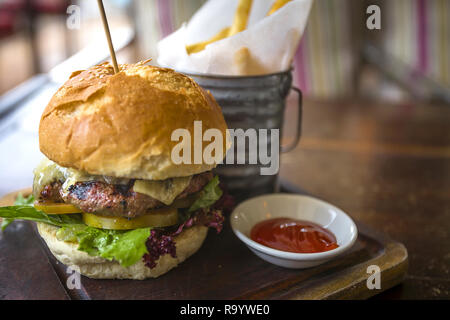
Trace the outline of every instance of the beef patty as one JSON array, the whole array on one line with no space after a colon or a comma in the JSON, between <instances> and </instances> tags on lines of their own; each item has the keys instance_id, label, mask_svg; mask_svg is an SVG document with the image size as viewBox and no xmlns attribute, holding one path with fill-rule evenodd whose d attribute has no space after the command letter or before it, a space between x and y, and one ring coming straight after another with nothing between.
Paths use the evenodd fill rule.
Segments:
<instances>
[{"instance_id":1,"label":"beef patty","mask_svg":"<svg viewBox=\"0 0 450 320\"><path fill-rule=\"evenodd\" d=\"M63 193L62 182L56 181L44 187L39 196L39 201L46 201L63 202L72 204L85 212L95 213L107 216L119 216L131 218L145 214L147 210L166 206L165 204L147 195L136 192L134 192L132 188L134 181L132 180L129 184L125 185L119 184L110 184L100 181L94 181L78 182L70 186L67 193ZM211 171L199 174L193 176L189 184L182 193L177 196L176 200L183 198L190 194L200 191L214 176Z\"/></svg>"}]
</instances>

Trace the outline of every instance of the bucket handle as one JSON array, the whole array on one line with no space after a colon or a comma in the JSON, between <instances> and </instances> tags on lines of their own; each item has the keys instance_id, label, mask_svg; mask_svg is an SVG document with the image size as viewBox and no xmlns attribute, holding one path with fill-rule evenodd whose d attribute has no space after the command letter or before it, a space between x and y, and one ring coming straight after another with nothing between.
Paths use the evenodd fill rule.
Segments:
<instances>
[{"instance_id":1,"label":"bucket handle","mask_svg":"<svg viewBox=\"0 0 450 320\"><path fill-rule=\"evenodd\" d=\"M288 152L294 149L297 145L300 139L302 126L302 93L300 89L296 87L292 87L291 90L294 90L298 95L298 104L297 102L298 111L297 128L295 137L293 142L285 146L281 146L281 152L283 153Z\"/></svg>"}]
</instances>

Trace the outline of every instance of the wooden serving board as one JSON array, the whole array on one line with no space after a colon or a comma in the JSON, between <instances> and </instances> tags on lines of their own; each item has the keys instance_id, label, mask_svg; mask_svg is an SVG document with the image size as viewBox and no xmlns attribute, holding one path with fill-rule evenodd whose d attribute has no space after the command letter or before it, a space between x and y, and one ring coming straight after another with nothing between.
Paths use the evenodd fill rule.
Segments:
<instances>
[{"instance_id":1,"label":"wooden serving board","mask_svg":"<svg viewBox=\"0 0 450 320\"><path fill-rule=\"evenodd\" d=\"M66 284L68 275L67 268L55 259L37 233L34 222L14 222L0 236L0 299L364 299L388 289L401 282L407 272L408 258L407 250L402 244L375 232L358 223L359 235L357 241L351 250L331 262L313 268L298 270L281 268L264 261L253 254L233 233L228 220L221 234L217 234L211 229L202 248L194 255L176 268L161 277L142 281L128 280L96 280L81 276L81 289L68 289ZM368 290L366 283L369 276L366 268L371 265L378 265L381 271L381 289ZM0 199L0 206L11 205L18 192ZM22 190L26 194L30 190Z\"/></svg>"}]
</instances>

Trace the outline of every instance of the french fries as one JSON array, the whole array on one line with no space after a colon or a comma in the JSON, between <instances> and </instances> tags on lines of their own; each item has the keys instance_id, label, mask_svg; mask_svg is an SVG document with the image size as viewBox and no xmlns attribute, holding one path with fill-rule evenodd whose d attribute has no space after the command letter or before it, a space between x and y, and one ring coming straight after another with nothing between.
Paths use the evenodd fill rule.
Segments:
<instances>
[{"instance_id":1,"label":"french fries","mask_svg":"<svg viewBox=\"0 0 450 320\"><path fill-rule=\"evenodd\" d=\"M248 22L249 15L251 10L253 0L239 0L239 1L231 27L227 27L222 29L218 33L208 40L196 43L190 45L186 45L186 50L188 54L196 53L204 50L206 46L212 43L234 35L245 30L247 26ZM267 16L271 15L286 4L293 0L275 0L268 13L267 12Z\"/></svg>"},{"instance_id":2,"label":"french fries","mask_svg":"<svg viewBox=\"0 0 450 320\"><path fill-rule=\"evenodd\" d=\"M293 0L276 0L273 4L271 8L267 14L267 16L269 16L285 5L287 3Z\"/></svg>"},{"instance_id":3,"label":"french fries","mask_svg":"<svg viewBox=\"0 0 450 320\"><path fill-rule=\"evenodd\" d=\"M246 29L251 8L253 0L239 0L238 6L236 10L232 25L231 27L227 27L221 30L214 36L208 40L201 42L196 43L186 46L186 50L188 54L196 53L204 50L207 45L216 41L218 41L233 35L242 31Z\"/></svg>"},{"instance_id":4,"label":"french fries","mask_svg":"<svg viewBox=\"0 0 450 320\"><path fill-rule=\"evenodd\" d=\"M241 32L246 29L251 8L252 4L252 0L240 0L237 7L232 25L228 36L231 36Z\"/></svg>"},{"instance_id":5,"label":"french fries","mask_svg":"<svg viewBox=\"0 0 450 320\"><path fill-rule=\"evenodd\" d=\"M186 50L188 54L190 54L202 51L207 45L216 41L218 41L227 37L228 37L229 31L230 31L230 27L226 27L220 31L214 36L210 39L206 41L201 42L189 45L186 46Z\"/></svg>"}]
</instances>

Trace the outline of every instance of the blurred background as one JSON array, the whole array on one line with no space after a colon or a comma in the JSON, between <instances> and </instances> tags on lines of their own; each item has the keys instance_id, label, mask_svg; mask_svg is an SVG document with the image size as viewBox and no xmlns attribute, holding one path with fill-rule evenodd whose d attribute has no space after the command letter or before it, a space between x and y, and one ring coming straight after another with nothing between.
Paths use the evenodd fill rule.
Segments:
<instances>
[{"instance_id":1,"label":"blurred background","mask_svg":"<svg viewBox=\"0 0 450 320\"><path fill-rule=\"evenodd\" d=\"M295 80L306 96L323 99L356 96L394 101L403 101L409 99L450 102L449 94L450 80L450 2L445 0L350 1L316 0L313 5L306 31L303 37L294 62L295 70ZM86 0L71 1L59 0L0 0L0 95L34 75L47 72L53 67L87 46L104 41L104 34L98 14L96 1ZM105 7L113 34L128 29L134 34L124 50L120 50L120 62L130 62L152 58L156 61L156 45L159 40L177 29L192 16L206 0L104 0ZM367 6L377 4L381 9L381 30L370 30L364 26L368 15L365 11ZM70 30L71 5L79 6L80 23Z\"/></svg>"},{"instance_id":2,"label":"blurred background","mask_svg":"<svg viewBox=\"0 0 450 320\"><path fill-rule=\"evenodd\" d=\"M406 0L386 1L314 0L308 24L294 60L294 83L302 89L306 101L346 100L351 99L386 102L395 106L418 101L431 104L450 105L450 2L446 0ZM0 187L0 195L18 188L30 185L31 172L18 177L17 172L28 170L35 166L37 119L51 96L73 69L73 62L86 67L99 62L109 57L96 1L88 0L0 0L0 153L30 154L30 157L2 158L0 162L1 178L13 181L10 185ZM156 61L156 45L159 40L177 29L192 16L205 0L103 0L120 63L133 62L150 58ZM369 30L366 26L366 8L374 3L381 8L381 30ZM25 100L21 94L25 91L29 92ZM39 90L39 94L31 99L32 94Z\"/></svg>"}]
</instances>

